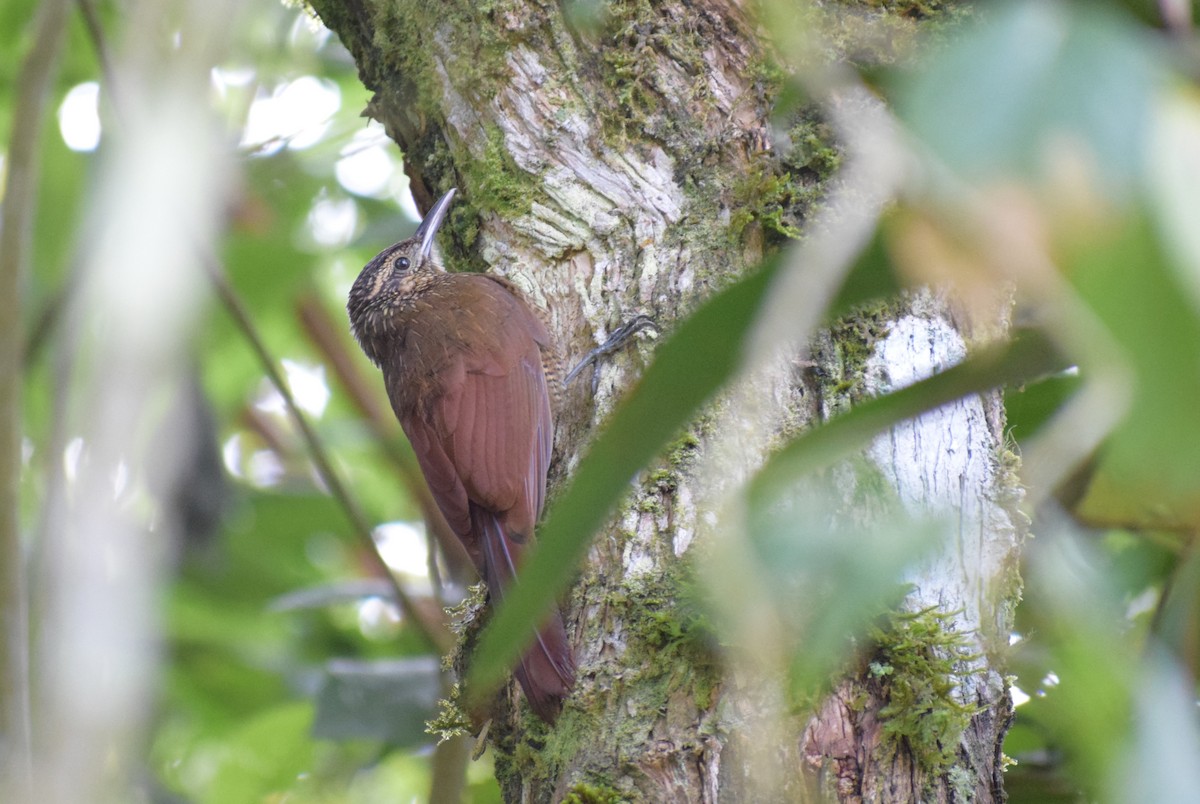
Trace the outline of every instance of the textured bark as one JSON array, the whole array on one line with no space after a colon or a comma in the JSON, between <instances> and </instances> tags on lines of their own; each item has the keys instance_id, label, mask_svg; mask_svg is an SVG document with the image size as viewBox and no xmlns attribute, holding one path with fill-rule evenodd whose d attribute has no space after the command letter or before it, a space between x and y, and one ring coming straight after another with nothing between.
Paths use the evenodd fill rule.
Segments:
<instances>
[{"instance_id":1,"label":"textured bark","mask_svg":"<svg viewBox=\"0 0 1200 804\"><path fill-rule=\"evenodd\" d=\"M966 658L954 668L955 701L977 710L963 734L954 766L940 779L926 778L910 755L884 746L876 713L882 705L877 688L862 676L844 680L806 728L801 742L807 764L832 778L840 800L892 802L923 801L1004 801L1002 740L1013 712L1007 683L996 664L1004 651L1020 589L1016 565L1026 526L1017 506L1021 497L1004 446L1004 413L999 393L968 397L897 426L876 438L865 455L909 510L953 522L943 548L912 577L906 608L914 612L934 608L946 615L941 625L964 638ZM868 335L869 354L862 368L863 392L874 395L901 388L961 361L967 352L964 332L979 339L1004 329L1004 319L970 322L955 314L945 298L918 292L887 312L876 334ZM869 703L852 705L856 696L866 693Z\"/></svg>"},{"instance_id":2,"label":"textured bark","mask_svg":"<svg viewBox=\"0 0 1200 804\"><path fill-rule=\"evenodd\" d=\"M746 3L729 0L609 3L596 24L569 23L560 4L503 0L487 3L354 0L314 0L315 10L349 48L373 97L369 109L402 148L416 199L425 208L443 189L458 185L464 199L451 216L446 256L452 267L486 269L512 278L546 309L567 361L576 359L636 313L651 314L666 330L711 290L752 266L802 222L837 161L819 116L800 118L786 134L770 127L773 92L767 47ZM579 667L579 684L556 729L546 732L528 718L494 726L497 770L507 801L611 800L696 802L755 800L754 777L766 758L788 799L819 795L832 769L841 800L963 800L969 786L976 802L998 799L997 760L1008 707L1005 683L991 665L993 642L1007 635L1009 590L992 586L1012 566L1017 531L997 497L1003 473L924 474L909 493L909 470L895 469L893 480L911 505L969 506L961 544L984 546L931 569L916 598L965 612L954 627L987 635L978 673L964 673L961 692L985 704L963 742L957 780L929 778L911 756L881 746L869 712L839 704L840 689L808 728L802 718L789 720L774 750L764 751L763 736L744 733L742 715L775 704L722 668L703 641L676 638L669 625L688 618L686 556L704 525L695 502L706 494L692 469L709 449L711 415L680 438L660 464L639 477L620 513L597 539L566 607ZM638 345L602 363L593 395L585 377L568 392L559 421L551 488L572 471L591 433L651 355L654 340L644 336ZM805 372L788 363L774 374L771 392L790 431L826 414L836 371ZM855 48L881 31L911 33L908 19L847 3L845 10L823 11L842 48ZM975 400L963 413L969 456L985 465L1001 453L1003 419L997 398ZM881 336L869 361L852 368L876 392L904 382L900 372L927 371ZM921 427L940 429L941 444L922 428L910 455L888 454L902 434L879 441L871 456L886 474L889 462L925 457L960 436L959 423L935 419ZM930 297L917 309L897 305L892 320L926 322L938 339L963 344L945 304Z\"/></svg>"}]
</instances>

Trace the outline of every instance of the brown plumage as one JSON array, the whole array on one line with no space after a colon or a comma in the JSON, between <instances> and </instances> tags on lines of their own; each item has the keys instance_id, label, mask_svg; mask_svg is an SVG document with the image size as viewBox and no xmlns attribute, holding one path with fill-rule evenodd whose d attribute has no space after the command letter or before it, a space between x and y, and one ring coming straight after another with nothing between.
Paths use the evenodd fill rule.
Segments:
<instances>
[{"instance_id":1,"label":"brown plumage","mask_svg":"<svg viewBox=\"0 0 1200 804\"><path fill-rule=\"evenodd\" d=\"M516 287L505 279L483 274L446 274L430 255L434 237L456 192L452 189L435 204L413 237L385 249L363 269L350 292L348 310L354 334L367 356L381 368L391 405L413 447L432 494L453 531L460 537L494 599L500 599L513 579L542 510L553 439L553 423L547 371L554 354L547 329ZM536 639L514 671L535 713L552 724L574 682L574 664L560 615L556 610L538 630Z\"/></svg>"}]
</instances>

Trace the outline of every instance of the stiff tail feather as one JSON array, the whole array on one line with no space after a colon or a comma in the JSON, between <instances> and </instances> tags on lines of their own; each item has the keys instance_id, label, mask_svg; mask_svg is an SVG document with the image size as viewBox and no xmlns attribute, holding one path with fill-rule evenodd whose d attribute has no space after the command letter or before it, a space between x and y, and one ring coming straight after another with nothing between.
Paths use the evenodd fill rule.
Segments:
<instances>
[{"instance_id":1,"label":"stiff tail feather","mask_svg":"<svg viewBox=\"0 0 1200 804\"><path fill-rule=\"evenodd\" d=\"M544 721L553 724L557 718L563 701L574 685L575 675L574 661L560 613L556 609L540 627L531 646L521 658L513 672L534 712ZM495 513L473 506L471 513L475 532L480 536L484 561L484 579L494 600L499 601L516 574L515 546Z\"/></svg>"}]
</instances>

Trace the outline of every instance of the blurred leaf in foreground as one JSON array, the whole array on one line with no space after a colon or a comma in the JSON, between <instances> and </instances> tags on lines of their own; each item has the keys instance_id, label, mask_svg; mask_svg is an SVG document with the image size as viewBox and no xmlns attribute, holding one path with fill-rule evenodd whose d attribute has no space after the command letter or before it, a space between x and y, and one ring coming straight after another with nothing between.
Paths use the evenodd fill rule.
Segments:
<instances>
[{"instance_id":1,"label":"blurred leaf in foreground","mask_svg":"<svg viewBox=\"0 0 1200 804\"><path fill-rule=\"evenodd\" d=\"M329 661L318 696L313 735L316 739L335 740L370 739L401 747L411 747L431 742L424 725L433 716L439 693L440 660L433 656L410 659L366 662L337 659Z\"/></svg>"},{"instance_id":2,"label":"blurred leaf in foreground","mask_svg":"<svg viewBox=\"0 0 1200 804\"><path fill-rule=\"evenodd\" d=\"M1035 543L1027 558L1028 583L1022 617L1033 639L1019 643L1015 665L1032 670L1036 675L1021 680L1034 699L1018 710L1021 725L1005 748L1021 758L1020 751L1038 747L1037 733L1050 741L1039 758L1051 761L1060 750L1072 778L1093 801L1186 801L1197 788L1195 762L1185 758L1195 756L1200 739L1200 728L1195 709L1194 681L1185 678L1176 659L1165 652L1153 637L1142 647L1131 636L1121 584L1108 567L1105 555L1075 534L1069 522L1050 525L1051 532ZM1014 774L1029 782L1029 773L1020 765Z\"/></svg>"},{"instance_id":3,"label":"blurred leaf in foreground","mask_svg":"<svg viewBox=\"0 0 1200 804\"><path fill-rule=\"evenodd\" d=\"M1036 179L1057 170L1065 156L1083 160L1113 188L1129 187L1141 172L1148 138L1151 101L1161 76L1159 59L1140 28L1103 3L1072 3L1053 0L992 4L975 25L924 64L918 76L902 86L896 97L898 111L929 151L963 176L983 180L1004 180L1018 175Z\"/></svg>"},{"instance_id":4,"label":"blurred leaf in foreground","mask_svg":"<svg viewBox=\"0 0 1200 804\"><path fill-rule=\"evenodd\" d=\"M1071 277L1080 294L1115 337L1135 374L1131 409L1104 447L1093 489L1081 503L1082 514L1092 520L1112 523L1171 524L1200 522L1200 429L1197 425L1196 400L1200 398L1200 309L1189 304L1189 296L1168 264L1156 234L1144 219L1139 218L1084 247L1070 266Z\"/></svg>"},{"instance_id":5,"label":"blurred leaf in foreground","mask_svg":"<svg viewBox=\"0 0 1200 804\"><path fill-rule=\"evenodd\" d=\"M809 699L855 649L851 637L864 637L867 625L890 607L899 605L909 590L904 578L936 547L946 530L937 523L913 520L877 469L863 457L843 462L822 476L805 479L772 501L760 500L747 511L747 539L722 539L709 566L709 587L719 600L739 600L738 607L725 607L717 614L727 623L729 641L739 645L750 642L751 651L770 644L767 653L782 652L794 703Z\"/></svg>"}]
</instances>

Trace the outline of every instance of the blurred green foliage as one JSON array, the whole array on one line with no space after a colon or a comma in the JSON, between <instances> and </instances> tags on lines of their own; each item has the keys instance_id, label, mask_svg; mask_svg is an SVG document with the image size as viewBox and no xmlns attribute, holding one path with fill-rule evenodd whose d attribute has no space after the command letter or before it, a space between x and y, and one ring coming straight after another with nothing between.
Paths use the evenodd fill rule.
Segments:
<instances>
[{"instance_id":1,"label":"blurred green foliage","mask_svg":"<svg viewBox=\"0 0 1200 804\"><path fill-rule=\"evenodd\" d=\"M419 636L370 600L353 598L315 608L281 609L272 604L288 593L359 577L370 567L352 541L344 513L315 480L302 441L271 392L245 338L222 309L212 306L194 340L194 361L201 415L217 423L206 474L197 481L219 527L188 530L175 550L177 573L162 590L161 616L165 654L144 776L147 797L221 803L271 800L365 802L425 797L431 784L424 725L436 700L437 660ZM356 196L338 182L339 159L373 146L360 113L368 97L346 52L304 10L260 1L244 11L210 99L234 143L241 139L251 107L308 75L318 77L338 98L330 117L306 121L321 134L303 148L289 147L289 139L239 145L239 178L220 259L236 291L251 309L254 324L276 358L316 372L331 361L330 347L312 340L297 310L303 302L327 314L347 355L353 348L341 311L349 281L376 248L416 225L395 206L394 191L404 187L394 146L384 166L394 185L376 197ZM82 82L100 82L103 135L95 151L70 151L55 117L46 128L28 305L31 336L25 402L25 429L34 450L26 478L27 522L36 523L48 457L42 450L53 422L53 346L61 295L88 240L83 217L111 131L121 126L92 41L76 11L50 110L56 116L69 91ZM327 368L318 381L333 393L312 419L373 521L417 520L420 513L347 395ZM0 39L6 54L25 52L35 3L22 0L0 8ZM334 244L318 242L311 233L314 208L322 202L347 205L355 218ZM19 58L0 59L0 140L8 141ZM120 49L124 17L119 3L95 4L109 52ZM488 762L469 769L473 801L498 800ZM421 692L407 699L415 670ZM373 702L368 717L362 717L364 696Z\"/></svg>"},{"instance_id":2,"label":"blurred green foliage","mask_svg":"<svg viewBox=\"0 0 1200 804\"><path fill-rule=\"evenodd\" d=\"M1163 33L1153 3L1016 2L989 4L940 39L927 58L874 74L914 143L924 170L858 257L826 319L929 277L946 252L907 249L921 220L960 252L953 279L1013 290L1025 335L884 399L864 402L841 418L783 444L748 488L757 513L747 518L752 556L790 651L797 697L845 660L846 639L902 594L898 580L923 550L928 524L895 519L886 535L795 527L825 514L819 502L776 499L791 480L850 456L881 429L946 401L1006 383L1012 437L1032 453L1047 435L1094 437L1067 484L1030 490L1039 502L1009 669L1025 694L1006 745L1012 802L1186 800L1197 795L1195 673L1200 663L1200 568L1194 542L1200 508L1200 261L1193 214L1200 209L1200 101L1194 32ZM198 802L403 800L427 794L434 678L428 649L404 622L366 625L364 599L299 610L272 608L281 595L361 576L369 565L351 542L341 509L316 483L295 429L271 402L262 371L230 318L214 306L194 342L196 371L224 461L216 493L224 519L215 534L193 533L178 549L178 572L163 589L164 669L148 756L148 788ZM357 197L338 182L336 166L365 125L357 116L367 99L348 54L300 10L262 1L247 11L225 69L244 77L214 101L238 140L253 102L307 75L329 82L340 99L322 134L302 149L282 142L240 146L240 187L220 259L273 355L311 368L329 365L337 356L309 336L297 309L307 299L339 323L342 347L353 353L340 313L345 288L375 248L408 232L391 193ZM784 255L723 290L680 326L594 444L548 518L527 575L483 637L472 682L500 679L531 614L561 591L628 483L738 371L763 300L789 265ZM33 273L27 299L32 327L24 422L33 453L25 489L30 524L42 503L36 477L61 457L43 454L53 414L49 350L57 300L88 240L82 209L104 150L75 153L51 124L43 142ZM419 517L358 411L329 373L332 399L312 418L373 522ZM80 81L103 81L93 45L77 19L72 22L55 105ZM0 5L0 52L24 53L33 0ZM0 59L0 139L11 131L16 61ZM324 203L354 217L339 237L321 242L313 215ZM894 649L877 660L880 677L907 672L928 655ZM500 799L486 761L469 767L472 801ZM1122 384L1128 399L1101 395L1100 415L1071 407L1111 381ZM577 26L602 16L604 3L569 3ZM119 39L120 5L97 6L104 29ZM1197 180L1181 189L1162 178L1177 172ZM938 724L937 742L958 727ZM809 605L800 618L796 584ZM1030 266L1030 247L1047 261ZM792 85L782 98L807 96Z\"/></svg>"}]
</instances>

